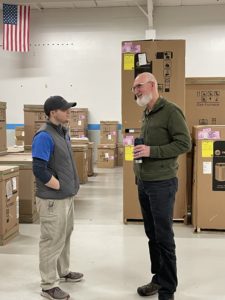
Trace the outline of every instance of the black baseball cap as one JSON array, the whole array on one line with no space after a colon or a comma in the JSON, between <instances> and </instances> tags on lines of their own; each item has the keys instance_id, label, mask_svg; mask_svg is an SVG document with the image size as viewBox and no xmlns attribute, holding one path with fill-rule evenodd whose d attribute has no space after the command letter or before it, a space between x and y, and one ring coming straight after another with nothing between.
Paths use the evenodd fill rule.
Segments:
<instances>
[{"instance_id":1,"label":"black baseball cap","mask_svg":"<svg viewBox=\"0 0 225 300\"><path fill-rule=\"evenodd\" d=\"M66 110L72 107L76 106L77 103L75 102L67 102L63 97L59 96L51 96L45 101L44 106L44 111L47 116L51 115L50 114L50 110L51 111L59 109L62 110Z\"/></svg>"}]
</instances>

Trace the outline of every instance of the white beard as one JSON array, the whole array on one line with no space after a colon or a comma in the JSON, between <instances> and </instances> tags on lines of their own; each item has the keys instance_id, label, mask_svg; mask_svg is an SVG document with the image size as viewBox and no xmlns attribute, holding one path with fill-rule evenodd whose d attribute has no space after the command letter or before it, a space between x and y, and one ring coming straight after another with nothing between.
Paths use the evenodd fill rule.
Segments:
<instances>
[{"instance_id":1,"label":"white beard","mask_svg":"<svg viewBox=\"0 0 225 300\"><path fill-rule=\"evenodd\" d=\"M141 97L137 97L137 100L136 101L138 105L142 107L145 106L151 102L153 97L152 98L152 93L148 94L150 95L145 95Z\"/></svg>"}]
</instances>

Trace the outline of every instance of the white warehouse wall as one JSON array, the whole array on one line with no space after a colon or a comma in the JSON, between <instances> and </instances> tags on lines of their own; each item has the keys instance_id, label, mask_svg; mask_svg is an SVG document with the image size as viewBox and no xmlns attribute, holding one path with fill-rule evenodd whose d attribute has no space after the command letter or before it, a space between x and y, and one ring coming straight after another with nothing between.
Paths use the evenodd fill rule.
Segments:
<instances>
[{"instance_id":1,"label":"white warehouse wall","mask_svg":"<svg viewBox=\"0 0 225 300\"><path fill-rule=\"evenodd\" d=\"M0 100L7 102L7 123L23 123L23 104L42 104L49 95L60 94L70 101L76 100L79 107L88 107L90 112L89 123L98 124L100 120L121 120L121 41L126 40L144 39L147 26L147 19L137 7L123 8L75 9L60 9L39 11L33 10L31 14L31 51L27 54L3 52L0 47ZM216 5L214 6L197 6L157 7L154 11L154 24L157 39L186 39L186 76L225 76L225 17L225 5ZM2 40L2 26L0 32L0 40ZM2 24L2 15L0 20Z\"/></svg>"},{"instance_id":2,"label":"white warehouse wall","mask_svg":"<svg viewBox=\"0 0 225 300\"><path fill-rule=\"evenodd\" d=\"M23 104L42 104L49 95L60 94L70 101L76 100L79 107L88 107L90 112L89 123L97 124L101 120L116 120L121 121L121 97L120 93L121 85L121 41L126 40L144 38L144 29L147 22L138 8L125 9L117 8L109 9L75 9L32 11L31 16L31 53L25 54L0 52L1 65L0 72L0 99L8 102L7 117L7 123L23 123Z\"/></svg>"}]
</instances>

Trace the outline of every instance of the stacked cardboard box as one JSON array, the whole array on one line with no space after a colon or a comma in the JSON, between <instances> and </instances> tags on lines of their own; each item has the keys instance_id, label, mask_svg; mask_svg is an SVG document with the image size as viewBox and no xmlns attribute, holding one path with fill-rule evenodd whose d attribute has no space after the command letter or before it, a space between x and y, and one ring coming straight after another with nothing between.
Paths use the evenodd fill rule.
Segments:
<instances>
[{"instance_id":1,"label":"stacked cardboard box","mask_svg":"<svg viewBox=\"0 0 225 300\"><path fill-rule=\"evenodd\" d=\"M36 203L35 192L35 179L33 175L32 168L32 158L30 153L16 153L0 156L0 165L14 165L19 166L19 219L20 223L31 223L35 222L38 218Z\"/></svg>"},{"instance_id":2,"label":"stacked cardboard box","mask_svg":"<svg viewBox=\"0 0 225 300\"><path fill-rule=\"evenodd\" d=\"M102 168L114 168L117 164L117 158L118 152L117 148L118 138L118 121L100 121L100 144L98 145L97 156L98 156L97 161L97 167Z\"/></svg>"},{"instance_id":3,"label":"stacked cardboard box","mask_svg":"<svg viewBox=\"0 0 225 300\"><path fill-rule=\"evenodd\" d=\"M225 175L224 171L225 161L225 125L209 125L205 126L194 126L193 129L194 151L194 162L193 185L192 221L195 228L198 232L202 229L225 229L225 201L224 203L225 195Z\"/></svg>"},{"instance_id":4,"label":"stacked cardboard box","mask_svg":"<svg viewBox=\"0 0 225 300\"><path fill-rule=\"evenodd\" d=\"M29 151L31 149L32 141L33 137L38 129L45 123L46 119L46 114L45 116L43 105L24 105L24 130L25 134L24 145L24 149Z\"/></svg>"},{"instance_id":5,"label":"stacked cardboard box","mask_svg":"<svg viewBox=\"0 0 225 300\"><path fill-rule=\"evenodd\" d=\"M156 76L158 83L159 93L167 99L179 105L183 111L185 108L185 41L181 40L148 40L144 41L130 41L122 43L122 129L124 137L128 134L135 136L139 134L142 122L142 117L143 109L137 106L134 96L131 92L131 88L134 80L137 75L143 72L151 72ZM142 219L141 213L138 200L132 167L132 161L130 161L129 148L125 149L124 172L124 221ZM178 174L179 184L179 189L176 198L174 213L174 219L183 219L187 211L186 194L186 155L179 157L179 170Z\"/></svg>"},{"instance_id":6,"label":"stacked cardboard box","mask_svg":"<svg viewBox=\"0 0 225 300\"><path fill-rule=\"evenodd\" d=\"M19 183L19 168L13 165L9 166L5 165L6 166L0 166L0 245L4 245L10 240L18 234L19 230L19 224L18 220L19 216L18 211L18 203L19 199L18 195Z\"/></svg>"},{"instance_id":7,"label":"stacked cardboard box","mask_svg":"<svg viewBox=\"0 0 225 300\"><path fill-rule=\"evenodd\" d=\"M88 180L88 145L82 144L81 145L77 144L73 144L72 147L73 157L76 165L79 178L81 184L85 184Z\"/></svg>"},{"instance_id":8,"label":"stacked cardboard box","mask_svg":"<svg viewBox=\"0 0 225 300\"><path fill-rule=\"evenodd\" d=\"M92 142L90 142L88 138L84 137L85 138L71 138L71 145L88 145L88 176L93 176L94 172L93 165L93 157L94 143Z\"/></svg>"},{"instance_id":9,"label":"stacked cardboard box","mask_svg":"<svg viewBox=\"0 0 225 300\"><path fill-rule=\"evenodd\" d=\"M100 121L100 144L117 144L118 142L118 121Z\"/></svg>"},{"instance_id":10,"label":"stacked cardboard box","mask_svg":"<svg viewBox=\"0 0 225 300\"><path fill-rule=\"evenodd\" d=\"M0 155L5 154L7 150L7 146L6 129L6 102L0 102Z\"/></svg>"},{"instance_id":11,"label":"stacked cardboard box","mask_svg":"<svg viewBox=\"0 0 225 300\"><path fill-rule=\"evenodd\" d=\"M20 127L16 127L15 130L15 135L16 145L19 146L24 146L24 137L25 139L24 127L22 126L18 126Z\"/></svg>"},{"instance_id":12,"label":"stacked cardboard box","mask_svg":"<svg viewBox=\"0 0 225 300\"><path fill-rule=\"evenodd\" d=\"M225 107L225 77L216 77L212 78L208 77L203 78L201 77L194 77L192 78L186 78L186 97L185 108L187 123L190 131L192 134L192 127L196 125L221 125L225 124L225 113L224 115ZM192 206L192 185L193 163L193 151L188 154L187 159L187 176L188 206L189 216L191 216Z\"/></svg>"},{"instance_id":13,"label":"stacked cardboard box","mask_svg":"<svg viewBox=\"0 0 225 300\"><path fill-rule=\"evenodd\" d=\"M124 147L122 143L118 143L117 148L117 166L123 166L123 161L124 151Z\"/></svg>"},{"instance_id":14,"label":"stacked cardboard box","mask_svg":"<svg viewBox=\"0 0 225 300\"><path fill-rule=\"evenodd\" d=\"M115 144L101 144L99 145L98 146L97 168L113 168L116 166L117 158L117 148Z\"/></svg>"},{"instance_id":15,"label":"stacked cardboard box","mask_svg":"<svg viewBox=\"0 0 225 300\"><path fill-rule=\"evenodd\" d=\"M73 137L80 138L87 137L88 135L88 109L86 108L72 108L70 112L70 122L69 120L70 136Z\"/></svg>"}]
</instances>

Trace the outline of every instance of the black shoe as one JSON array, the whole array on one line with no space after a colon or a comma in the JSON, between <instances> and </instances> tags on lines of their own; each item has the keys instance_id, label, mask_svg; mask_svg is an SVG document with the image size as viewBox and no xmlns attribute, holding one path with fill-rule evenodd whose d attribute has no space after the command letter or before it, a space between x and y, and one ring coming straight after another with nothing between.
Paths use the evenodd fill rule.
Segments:
<instances>
[{"instance_id":1,"label":"black shoe","mask_svg":"<svg viewBox=\"0 0 225 300\"><path fill-rule=\"evenodd\" d=\"M137 293L141 296L150 296L154 295L159 292L158 291L160 287L159 285L152 282L149 283L143 286L139 287L138 286Z\"/></svg>"}]
</instances>

